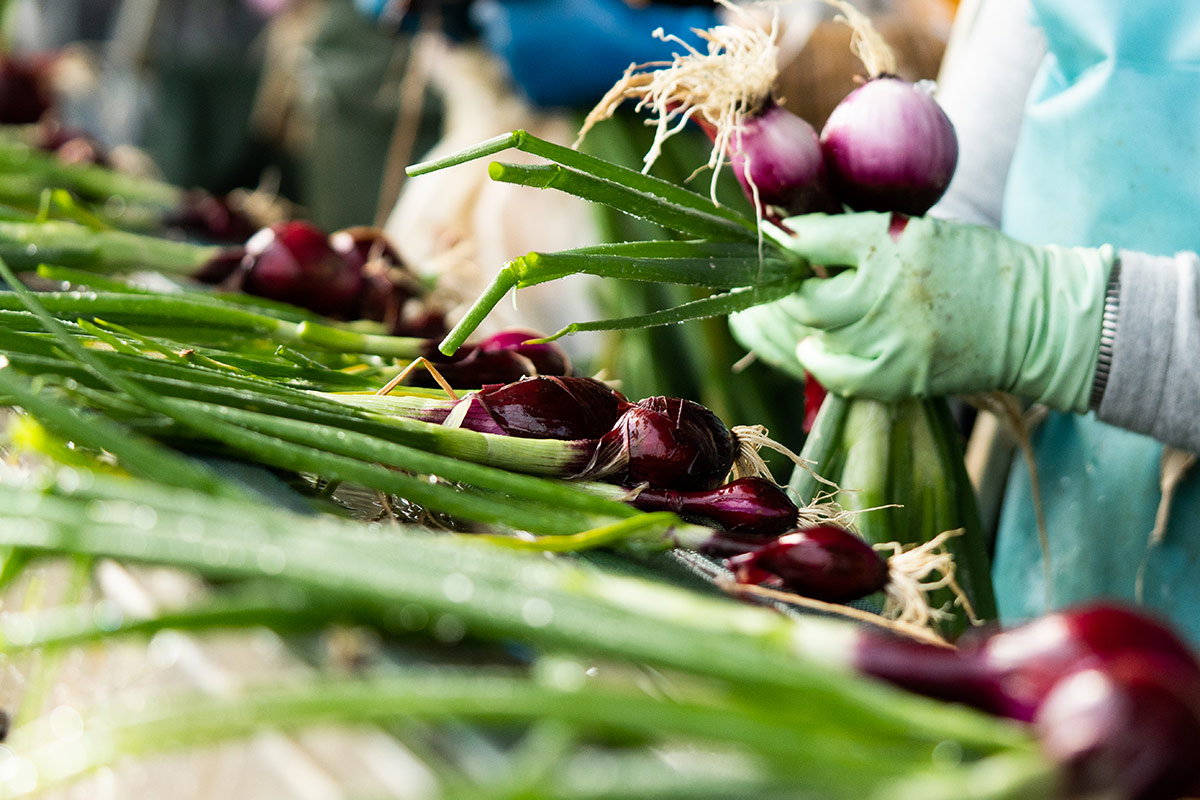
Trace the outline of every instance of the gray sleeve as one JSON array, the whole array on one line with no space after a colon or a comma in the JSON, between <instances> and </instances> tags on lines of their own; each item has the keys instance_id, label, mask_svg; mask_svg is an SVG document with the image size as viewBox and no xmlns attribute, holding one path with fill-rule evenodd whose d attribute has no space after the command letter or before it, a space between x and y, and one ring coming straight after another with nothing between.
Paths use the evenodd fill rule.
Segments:
<instances>
[{"instance_id":1,"label":"gray sleeve","mask_svg":"<svg viewBox=\"0 0 1200 800\"><path fill-rule=\"evenodd\" d=\"M959 158L954 176L945 197L930 211L931 216L999 227L1005 185L1030 86L1046 50L1041 31L1033 25L1030 0L968 0L960 5L937 82L937 99L953 122L959 143Z\"/></svg>"},{"instance_id":2,"label":"gray sleeve","mask_svg":"<svg viewBox=\"0 0 1200 800\"><path fill-rule=\"evenodd\" d=\"M1200 255L1185 252L1173 257L1160 257L1122 251L1116 323L1110 376L1097 412L1100 420L1123 428L1150 435L1164 443L1187 451L1200 452Z\"/></svg>"}]
</instances>

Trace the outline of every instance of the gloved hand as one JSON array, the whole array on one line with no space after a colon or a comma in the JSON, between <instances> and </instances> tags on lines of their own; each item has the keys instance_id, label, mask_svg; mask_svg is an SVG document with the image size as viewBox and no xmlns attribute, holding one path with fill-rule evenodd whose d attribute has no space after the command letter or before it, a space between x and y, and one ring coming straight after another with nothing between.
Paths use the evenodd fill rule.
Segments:
<instances>
[{"instance_id":1,"label":"gloved hand","mask_svg":"<svg viewBox=\"0 0 1200 800\"><path fill-rule=\"evenodd\" d=\"M783 246L814 263L842 270L828 279L808 279L799 291L781 300L734 315L730 320L736 338L767 361L797 374L805 368L830 390L843 394L884 400L996 390L1010 391L1061 410L1086 412L1098 354L1104 297L1116 256L1113 249L1026 245L987 227L880 213L833 215L810 214L784 220L788 233L772 226L769 233Z\"/></svg>"},{"instance_id":2,"label":"gloved hand","mask_svg":"<svg viewBox=\"0 0 1200 800\"><path fill-rule=\"evenodd\" d=\"M630 64L669 59L673 53L683 50L678 44L661 42L652 35L657 27L680 37L703 49L704 44L690 32L695 28L705 29L717 24L716 5L687 7L653 3L633 5L625 0L475 0L471 15L486 45L506 62L512 77L533 104L544 107L590 105L596 102L617 82Z\"/></svg>"}]
</instances>

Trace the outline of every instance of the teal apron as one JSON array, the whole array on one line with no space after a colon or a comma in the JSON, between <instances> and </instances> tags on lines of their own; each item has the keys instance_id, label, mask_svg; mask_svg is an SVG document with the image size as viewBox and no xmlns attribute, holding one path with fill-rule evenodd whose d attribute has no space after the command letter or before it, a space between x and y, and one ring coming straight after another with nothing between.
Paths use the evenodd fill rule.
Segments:
<instances>
[{"instance_id":1,"label":"teal apron","mask_svg":"<svg viewBox=\"0 0 1200 800\"><path fill-rule=\"evenodd\" d=\"M1049 52L1031 91L1006 190L1003 229L1012 236L1029 242L1089 246L1111 243L1123 249L1166 255L1182 250L1200 251L1200 2L1154 0L1033 0L1037 22L1046 34ZM1057 608L1097 598L1132 599L1158 505L1160 445L1151 439L1099 423L1093 415L1053 414L1037 433L1035 444L1050 541L1051 582L1046 587L1028 470L1019 462L1010 476L997 535L994 573L1001 618L1011 623ZM1195 468L1178 490L1164 541L1148 555L1142 593L1143 604L1168 615L1193 643L1200 645L1200 479Z\"/></svg>"}]
</instances>

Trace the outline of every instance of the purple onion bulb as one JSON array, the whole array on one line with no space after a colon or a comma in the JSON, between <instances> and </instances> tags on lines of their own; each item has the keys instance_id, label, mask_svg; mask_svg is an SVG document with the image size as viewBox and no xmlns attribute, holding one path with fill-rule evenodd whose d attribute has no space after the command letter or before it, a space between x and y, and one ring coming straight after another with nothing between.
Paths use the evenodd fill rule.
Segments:
<instances>
[{"instance_id":1,"label":"purple onion bulb","mask_svg":"<svg viewBox=\"0 0 1200 800\"><path fill-rule=\"evenodd\" d=\"M887 585L889 578L887 562L863 539L844 527L832 524L819 524L784 535L764 547L729 559L728 566L740 582L765 584L811 598L836 603L842 603L861 598L881 590Z\"/></svg>"},{"instance_id":2,"label":"purple onion bulb","mask_svg":"<svg viewBox=\"0 0 1200 800\"><path fill-rule=\"evenodd\" d=\"M760 113L746 117L730 138L728 147L731 167L746 196L753 203L757 199L760 208L771 207L778 209L786 216L815 212L836 212L841 208L833 196L818 135L809 123L781 106L773 103Z\"/></svg>"},{"instance_id":3,"label":"purple onion bulb","mask_svg":"<svg viewBox=\"0 0 1200 800\"><path fill-rule=\"evenodd\" d=\"M737 452L737 439L714 413L700 404L682 398L650 397L632 405L624 411L611 430L599 440L595 460L599 470L584 473L613 478L628 485L645 483L650 486L683 490L710 489L722 484L730 471Z\"/></svg>"},{"instance_id":4,"label":"purple onion bulb","mask_svg":"<svg viewBox=\"0 0 1200 800\"><path fill-rule=\"evenodd\" d=\"M247 241L243 288L247 293L297 305L319 313L343 318L352 315L362 284L362 272L331 247L325 233L309 222L292 221L274 225L259 231Z\"/></svg>"},{"instance_id":5,"label":"purple onion bulb","mask_svg":"<svg viewBox=\"0 0 1200 800\"><path fill-rule=\"evenodd\" d=\"M835 107L822 129L820 142L832 186L839 200L856 211L890 211L916 216L924 214L943 195L949 184L957 163L958 145L953 125L932 95L912 83L890 76L880 76L855 89Z\"/></svg>"},{"instance_id":6,"label":"purple onion bulb","mask_svg":"<svg viewBox=\"0 0 1200 800\"><path fill-rule=\"evenodd\" d=\"M586 377L534 376L501 386L488 386L473 394L488 411L492 420L508 435L526 438L566 439L570 440L599 438L610 430L628 403L624 396L597 380Z\"/></svg>"},{"instance_id":7,"label":"purple onion bulb","mask_svg":"<svg viewBox=\"0 0 1200 800\"><path fill-rule=\"evenodd\" d=\"M666 510L687 516L703 518L728 531L734 531L744 535L771 536L780 534L796 526L798 509L783 489L773 482L761 477L744 477L710 490L681 491L668 489L646 488L629 502L636 507L648 511Z\"/></svg>"},{"instance_id":8,"label":"purple onion bulb","mask_svg":"<svg viewBox=\"0 0 1200 800\"><path fill-rule=\"evenodd\" d=\"M481 351L509 350L529 360L539 375L569 375L572 371L572 366L566 352L555 342L529 343L529 340L541 338L541 334L526 329L506 329L491 335L480 341L477 346Z\"/></svg>"}]
</instances>

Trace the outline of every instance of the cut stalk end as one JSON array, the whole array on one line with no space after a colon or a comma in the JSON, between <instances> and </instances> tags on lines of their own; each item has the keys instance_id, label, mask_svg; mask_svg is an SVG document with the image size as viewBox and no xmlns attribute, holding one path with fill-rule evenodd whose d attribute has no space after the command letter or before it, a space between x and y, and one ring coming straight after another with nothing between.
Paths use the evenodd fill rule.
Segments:
<instances>
[{"instance_id":1,"label":"cut stalk end","mask_svg":"<svg viewBox=\"0 0 1200 800\"><path fill-rule=\"evenodd\" d=\"M453 355L479 326L491 311L509 291L517 286L518 278L510 263L503 267L485 290L477 299L462 318L443 339L438 346L438 351L447 356Z\"/></svg>"}]
</instances>

